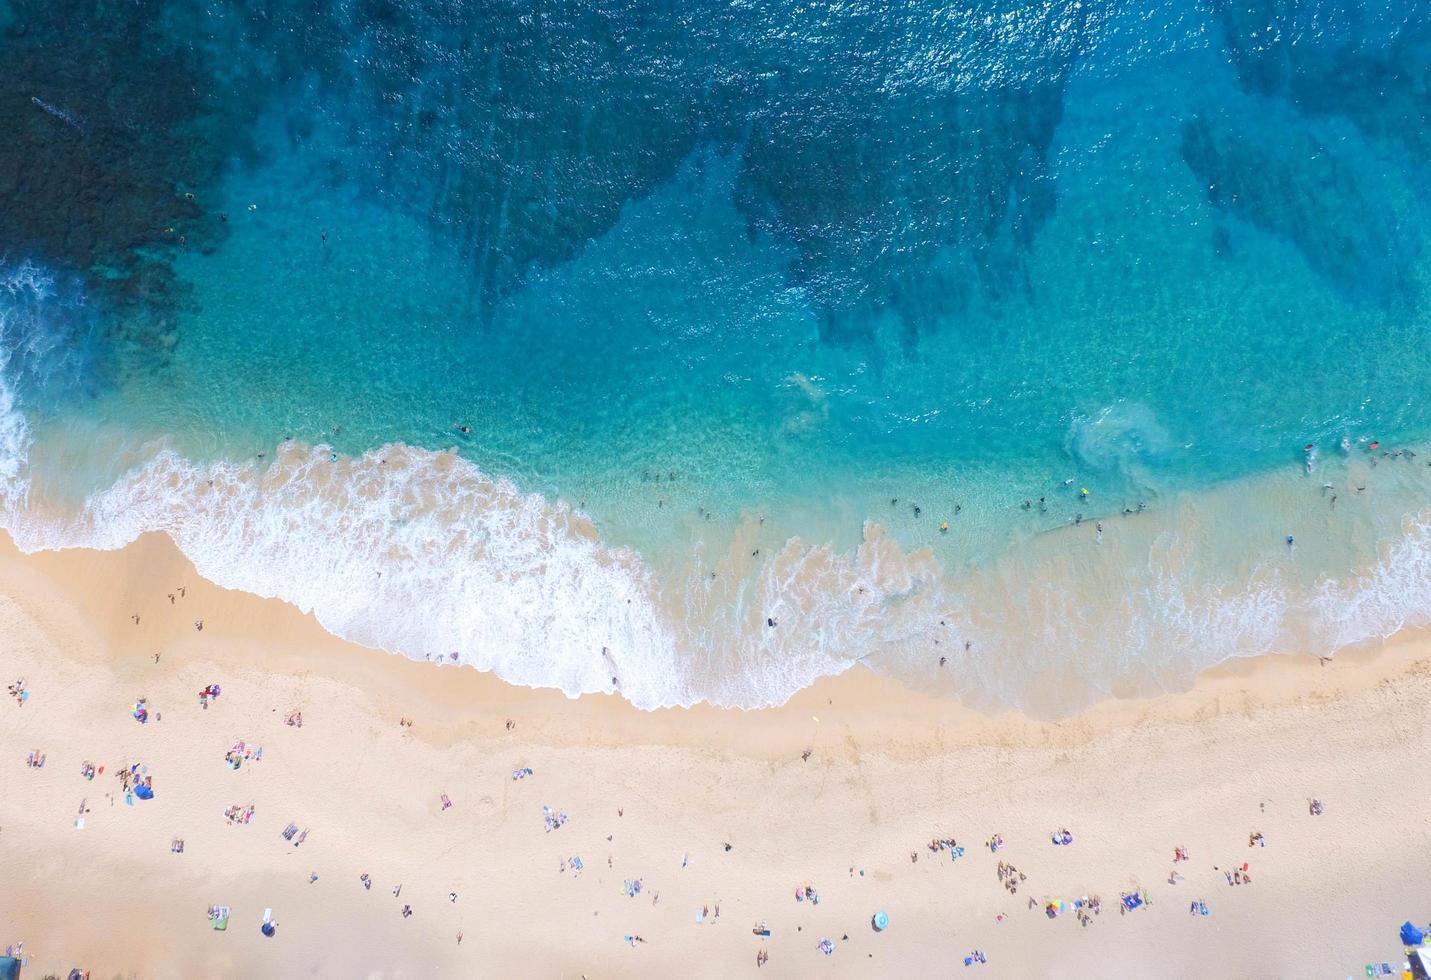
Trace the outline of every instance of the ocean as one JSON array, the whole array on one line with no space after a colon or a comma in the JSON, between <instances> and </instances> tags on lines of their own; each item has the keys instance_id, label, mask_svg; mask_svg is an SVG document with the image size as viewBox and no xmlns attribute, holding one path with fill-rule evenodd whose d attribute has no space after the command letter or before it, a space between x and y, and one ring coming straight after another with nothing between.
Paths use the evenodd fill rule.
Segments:
<instances>
[{"instance_id":1,"label":"ocean","mask_svg":"<svg viewBox=\"0 0 1431 980\"><path fill-rule=\"evenodd\" d=\"M309 610L332 633L398 654L487 669L516 684L620 694L636 705L768 706L856 663L984 710L1063 717L1099 699L1181 689L1214 663L1276 651L1331 654L1431 620L1431 345L1426 344L1431 200L1431 16L1411 1L1187 0L851 4L739 3L207 0L0 2L0 115L13 138L0 151L0 522L24 550L122 546L148 530L167 532L206 578Z\"/></svg>"}]
</instances>

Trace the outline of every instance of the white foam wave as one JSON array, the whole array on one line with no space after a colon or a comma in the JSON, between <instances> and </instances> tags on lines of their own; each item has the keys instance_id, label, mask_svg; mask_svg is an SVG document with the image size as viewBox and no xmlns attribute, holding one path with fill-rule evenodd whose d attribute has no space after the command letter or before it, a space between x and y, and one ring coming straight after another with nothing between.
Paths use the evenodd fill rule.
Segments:
<instances>
[{"instance_id":1,"label":"white foam wave","mask_svg":"<svg viewBox=\"0 0 1431 980\"><path fill-rule=\"evenodd\" d=\"M53 278L40 268L27 261L10 268L0 269L0 490L7 490L18 483L26 462L31 439L30 427L19 406L19 401L13 377L12 359L24 346L33 342L27 337L26 322L35 306L52 295L54 285Z\"/></svg>"},{"instance_id":2,"label":"white foam wave","mask_svg":"<svg viewBox=\"0 0 1431 980\"><path fill-rule=\"evenodd\" d=\"M1319 583L1309 600L1309 634L1317 652L1329 655L1337 650L1374 640L1383 640L1403 629L1431 625L1431 514L1423 513L1407 519L1402 537L1385 549L1383 557L1366 572L1345 582L1329 578Z\"/></svg>"},{"instance_id":3,"label":"white foam wave","mask_svg":"<svg viewBox=\"0 0 1431 980\"><path fill-rule=\"evenodd\" d=\"M94 497L75 515L62 519L10 514L7 521L21 549L66 547L120 548L148 530L167 533L205 577L227 587L286 600L316 616L326 629L350 640L416 657L473 664L519 684L555 686L571 694L611 689L614 673L624 694L640 706L655 706L679 697L686 680L671 674L668 656L673 640L658 610L648 574L634 554L602 545L586 522L566 508L486 477L455 455L388 446L356 458L335 458L326 447L287 447L269 467L221 463L200 468L167 450Z\"/></svg>"}]
</instances>

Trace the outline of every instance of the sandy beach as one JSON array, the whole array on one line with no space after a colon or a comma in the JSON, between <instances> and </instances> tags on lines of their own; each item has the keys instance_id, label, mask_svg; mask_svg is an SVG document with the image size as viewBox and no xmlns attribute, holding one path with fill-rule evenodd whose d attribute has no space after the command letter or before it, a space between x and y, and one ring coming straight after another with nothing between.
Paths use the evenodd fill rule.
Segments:
<instances>
[{"instance_id":1,"label":"sandy beach","mask_svg":"<svg viewBox=\"0 0 1431 980\"><path fill-rule=\"evenodd\" d=\"M1192 691L1148 700L1108 702L1061 724L978 715L861 670L817 684L778 710L634 710L617 698L517 689L473 670L422 663L338 641L289 605L216 588L199 577L165 537L149 535L119 552L73 551L22 556L6 540L0 555L0 633L6 685L22 679L27 699L0 704L0 854L7 869L0 946L23 941L27 977L89 969L93 977L765 976L1348 977L1381 960L1402 964L1396 925L1425 918L1431 791L1416 770L1430 748L1431 643L1419 634L1324 664L1311 657L1271 657L1206 674ZM137 765L154 798L128 800L116 774ZM228 930L211 929L209 906L230 907ZM224 809L253 805L249 823L230 823ZM197 694L214 683L222 692L204 708ZM272 938L259 931L266 908L277 925ZM1120 897L1134 892L1146 902L1123 912ZM1073 843L1055 847L1049 835L1067 829ZM549 830L543 806L567 819ZM1097 915L1074 903L1097 896Z\"/></svg>"}]
</instances>

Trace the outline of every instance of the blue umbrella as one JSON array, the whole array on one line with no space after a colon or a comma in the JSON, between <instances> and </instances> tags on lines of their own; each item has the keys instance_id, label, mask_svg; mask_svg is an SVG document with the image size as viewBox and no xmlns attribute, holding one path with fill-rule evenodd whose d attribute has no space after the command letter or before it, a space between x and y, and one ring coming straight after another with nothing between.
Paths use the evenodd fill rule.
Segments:
<instances>
[{"instance_id":1,"label":"blue umbrella","mask_svg":"<svg viewBox=\"0 0 1431 980\"><path fill-rule=\"evenodd\" d=\"M873 915L872 924L875 931L882 931L888 927L889 920L887 914L882 911L878 911Z\"/></svg>"}]
</instances>

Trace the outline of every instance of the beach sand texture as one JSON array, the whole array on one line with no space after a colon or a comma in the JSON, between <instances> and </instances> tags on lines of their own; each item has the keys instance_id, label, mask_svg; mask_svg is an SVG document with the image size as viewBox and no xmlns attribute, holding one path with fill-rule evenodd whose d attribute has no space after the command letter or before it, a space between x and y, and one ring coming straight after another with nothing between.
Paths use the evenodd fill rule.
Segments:
<instances>
[{"instance_id":1,"label":"beach sand texture","mask_svg":"<svg viewBox=\"0 0 1431 980\"><path fill-rule=\"evenodd\" d=\"M978 715L860 670L816 684L779 709L745 712L702 707L641 713L616 698L519 689L472 670L409 661L334 639L287 604L216 588L200 579L167 539L151 534L119 552L0 553L0 633L5 683L24 678L29 701L0 703L0 857L7 871L0 917L0 945L23 941L27 977L87 968L95 978L300 977L963 976L966 955L984 952L971 977L1345 977L1383 959L1401 965L1396 925L1426 918L1431 791L1417 769L1431 747L1425 705L1431 690L1431 649L1420 635L1331 662L1281 656L1212 671L1191 692L1105 704L1058 724ZM114 773L131 764L147 765L156 795L128 806ZM1096 895L1102 911L1082 927L1072 910L1051 920L1046 903ZM224 754L240 738L264 753L231 770ZM228 825L222 810L234 803L256 807L248 825ZM1120 915L1119 895L1144 891L1151 904ZM210 929L208 906L231 907L228 931ZM1016 895L1000 883L1000 860L1021 872ZM1247 862L1250 883L1230 886L1223 873ZM300 848L281 836L289 822L309 831ZM216 682L223 694L204 710L197 692ZM960 857L927 845L946 837L965 849ZM279 925L272 939L259 932L265 908ZM570 819L548 832L544 804ZM1055 848L1049 833L1066 827L1075 842ZM146 725L130 715L140 697L152 713ZM43 769L25 766L32 749L46 754ZM996 832L1006 842L996 856L984 844ZM888 929L872 930L874 912L888 913ZM106 768L86 782L83 762ZM806 885L820 903L795 899ZM1210 915L1188 914L1200 898Z\"/></svg>"}]
</instances>

